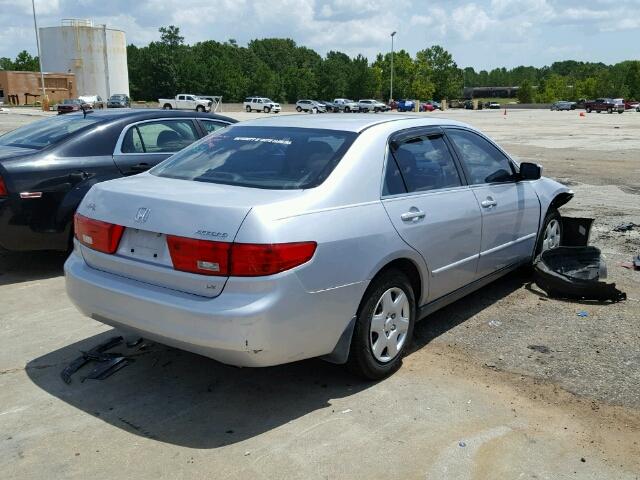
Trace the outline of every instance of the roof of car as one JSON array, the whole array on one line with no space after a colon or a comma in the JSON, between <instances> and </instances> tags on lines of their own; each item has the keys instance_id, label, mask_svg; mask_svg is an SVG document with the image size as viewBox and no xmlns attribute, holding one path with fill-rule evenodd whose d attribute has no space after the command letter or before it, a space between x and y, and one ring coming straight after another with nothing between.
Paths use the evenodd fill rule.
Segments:
<instances>
[{"instance_id":1,"label":"roof of car","mask_svg":"<svg viewBox=\"0 0 640 480\"><path fill-rule=\"evenodd\" d=\"M179 118L183 117L198 118L215 118L235 123L234 119L217 114L197 112L188 110L174 110L152 109L141 108L139 109L109 109L88 111L86 116L97 117L103 121L122 120L129 118L140 120L159 118ZM83 115L83 112L72 114L67 115Z\"/></svg>"},{"instance_id":2,"label":"roof of car","mask_svg":"<svg viewBox=\"0 0 640 480\"><path fill-rule=\"evenodd\" d=\"M312 128L358 132L379 124L407 120L423 120L425 126L436 125L461 125L461 123L451 120L440 118L430 118L420 115L384 114L330 114L308 115L284 115L270 116L241 122L241 126L297 127L304 128Z\"/></svg>"}]
</instances>

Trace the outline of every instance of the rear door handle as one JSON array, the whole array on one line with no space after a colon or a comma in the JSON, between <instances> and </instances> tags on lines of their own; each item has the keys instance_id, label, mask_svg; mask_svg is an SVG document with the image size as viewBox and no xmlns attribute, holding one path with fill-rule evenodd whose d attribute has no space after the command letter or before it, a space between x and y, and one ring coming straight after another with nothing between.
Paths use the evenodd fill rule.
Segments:
<instances>
[{"instance_id":1,"label":"rear door handle","mask_svg":"<svg viewBox=\"0 0 640 480\"><path fill-rule=\"evenodd\" d=\"M406 213L401 214L401 219L406 222L412 221L414 222L419 220L425 217L426 213L420 210L415 207L412 207L409 212L404 212Z\"/></svg>"},{"instance_id":2,"label":"rear door handle","mask_svg":"<svg viewBox=\"0 0 640 480\"><path fill-rule=\"evenodd\" d=\"M497 206L497 201L495 201L492 197L488 197L483 201L481 202L481 206L484 208L489 208Z\"/></svg>"}]
</instances>

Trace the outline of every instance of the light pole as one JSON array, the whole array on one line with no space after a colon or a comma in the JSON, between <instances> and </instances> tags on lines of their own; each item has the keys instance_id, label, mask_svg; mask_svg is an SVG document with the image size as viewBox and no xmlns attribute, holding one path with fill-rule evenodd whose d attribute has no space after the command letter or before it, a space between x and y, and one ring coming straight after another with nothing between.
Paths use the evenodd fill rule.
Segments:
<instances>
[{"instance_id":1,"label":"light pole","mask_svg":"<svg viewBox=\"0 0 640 480\"><path fill-rule=\"evenodd\" d=\"M394 64L394 37L397 32L393 31L391 34L391 68L390 89L390 97L389 101L391 102L393 99L393 86Z\"/></svg>"},{"instance_id":2,"label":"light pole","mask_svg":"<svg viewBox=\"0 0 640 480\"><path fill-rule=\"evenodd\" d=\"M39 34L37 25L35 5L35 0L32 0L32 5L34 24L35 34L36 36L37 50L39 62L39 66L41 79L42 95L42 100L41 105L43 110L48 109L48 100L46 94L44 78L42 66L42 60L40 51L39 38Z\"/></svg>"}]
</instances>

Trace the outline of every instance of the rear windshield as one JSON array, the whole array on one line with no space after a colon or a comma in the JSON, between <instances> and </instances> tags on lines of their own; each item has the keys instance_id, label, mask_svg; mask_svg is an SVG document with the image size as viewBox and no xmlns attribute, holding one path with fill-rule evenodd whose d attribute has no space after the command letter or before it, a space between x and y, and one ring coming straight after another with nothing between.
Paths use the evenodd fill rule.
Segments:
<instances>
[{"instance_id":1,"label":"rear windshield","mask_svg":"<svg viewBox=\"0 0 640 480\"><path fill-rule=\"evenodd\" d=\"M73 133L79 130L89 126L99 121L99 117L89 115L85 116L81 114L67 114L34 122L26 125L0 136L0 145L28 148L39 150L59 142L63 140Z\"/></svg>"},{"instance_id":2,"label":"rear windshield","mask_svg":"<svg viewBox=\"0 0 640 480\"><path fill-rule=\"evenodd\" d=\"M303 189L315 187L323 182L333 170L358 135L353 132L300 128L233 126L218 131L181 151L151 170L152 174L163 177L266 189Z\"/></svg>"}]
</instances>

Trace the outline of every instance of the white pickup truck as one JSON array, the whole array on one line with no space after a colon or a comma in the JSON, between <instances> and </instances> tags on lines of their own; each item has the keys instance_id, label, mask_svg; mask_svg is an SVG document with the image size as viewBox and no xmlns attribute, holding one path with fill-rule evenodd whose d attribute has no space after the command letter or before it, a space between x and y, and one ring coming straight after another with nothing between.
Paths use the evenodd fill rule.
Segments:
<instances>
[{"instance_id":1,"label":"white pickup truck","mask_svg":"<svg viewBox=\"0 0 640 480\"><path fill-rule=\"evenodd\" d=\"M164 109L194 110L201 112L209 112L211 109L212 101L208 99L200 98L198 96L191 94L179 94L173 99L159 99L159 105Z\"/></svg>"}]
</instances>

